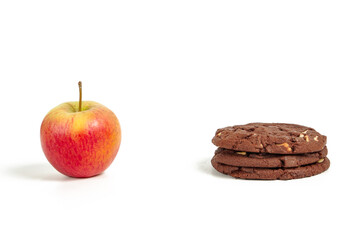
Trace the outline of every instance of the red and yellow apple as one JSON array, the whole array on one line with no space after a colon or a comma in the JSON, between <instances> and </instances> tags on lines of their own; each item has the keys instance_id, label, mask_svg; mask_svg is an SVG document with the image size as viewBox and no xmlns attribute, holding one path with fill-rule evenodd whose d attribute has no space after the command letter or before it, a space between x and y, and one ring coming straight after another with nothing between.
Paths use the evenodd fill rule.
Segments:
<instances>
[{"instance_id":1,"label":"red and yellow apple","mask_svg":"<svg viewBox=\"0 0 361 240\"><path fill-rule=\"evenodd\" d=\"M81 178L94 176L101 173L110 166L117 154L121 140L121 131L119 122L115 114L110 110L101 104L91 101L86 101L82 102L80 97L80 102L69 102L61 104L50 111L45 117L41 126L41 145L46 157L53 167L60 172L68 176Z\"/></svg>"}]
</instances>

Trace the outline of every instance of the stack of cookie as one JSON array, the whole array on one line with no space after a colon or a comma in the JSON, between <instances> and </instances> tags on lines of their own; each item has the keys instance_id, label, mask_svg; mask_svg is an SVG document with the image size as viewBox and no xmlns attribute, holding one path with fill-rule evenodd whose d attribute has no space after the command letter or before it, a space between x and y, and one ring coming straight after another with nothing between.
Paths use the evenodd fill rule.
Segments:
<instances>
[{"instance_id":1,"label":"stack of cookie","mask_svg":"<svg viewBox=\"0 0 361 240\"><path fill-rule=\"evenodd\" d=\"M251 123L244 125L239 125L218 129L212 141L215 145L219 147L211 161L214 168L218 171L236 178L249 179L263 179L272 180L279 179L286 180L307 177L319 174L327 170L331 164L327 157L326 136L322 135L313 129L308 127L293 124L275 123Z\"/></svg>"}]
</instances>

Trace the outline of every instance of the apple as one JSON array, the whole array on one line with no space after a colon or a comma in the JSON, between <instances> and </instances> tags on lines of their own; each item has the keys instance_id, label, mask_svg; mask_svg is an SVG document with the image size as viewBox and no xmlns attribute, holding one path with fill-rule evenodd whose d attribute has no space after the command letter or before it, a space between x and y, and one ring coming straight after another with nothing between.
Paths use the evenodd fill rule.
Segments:
<instances>
[{"instance_id":1,"label":"apple","mask_svg":"<svg viewBox=\"0 0 361 240\"><path fill-rule=\"evenodd\" d=\"M79 102L67 102L59 105L51 110L45 117L41 125L41 145L46 157L52 166L62 174L72 177L83 178L95 176L101 173L110 166L118 152L121 140L121 130L119 122L115 114L110 110L104 106L96 102L90 101L82 101L82 85L79 81Z\"/></svg>"}]
</instances>

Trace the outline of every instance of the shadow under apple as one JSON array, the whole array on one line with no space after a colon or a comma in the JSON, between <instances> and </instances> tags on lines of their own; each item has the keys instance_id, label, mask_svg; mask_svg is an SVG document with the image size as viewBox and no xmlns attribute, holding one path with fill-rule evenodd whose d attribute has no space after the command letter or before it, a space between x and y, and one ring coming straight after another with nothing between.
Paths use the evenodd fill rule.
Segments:
<instances>
[{"instance_id":1,"label":"shadow under apple","mask_svg":"<svg viewBox=\"0 0 361 240\"><path fill-rule=\"evenodd\" d=\"M68 177L56 171L50 164L44 163L34 163L36 164L31 164L25 165L9 168L9 174L10 174L15 177L34 180L53 181L74 181L78 179Z\"/></svg>"}]
</instances>

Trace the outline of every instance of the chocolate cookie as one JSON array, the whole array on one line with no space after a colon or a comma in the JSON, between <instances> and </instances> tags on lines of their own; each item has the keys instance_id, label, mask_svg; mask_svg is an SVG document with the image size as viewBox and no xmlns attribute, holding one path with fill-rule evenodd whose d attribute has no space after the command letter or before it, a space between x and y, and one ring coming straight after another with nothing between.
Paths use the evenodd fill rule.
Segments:
<instances>
[{"instance_id":1,"label":"chocolate cookie","mask_svg":"<svg viewBox=\"0 0 361 240\"><path fill-rule=\"evenodd\" d=\"M251 123L244 125L239 125L218 129L212 141L218 147L240 151L260 153L287 154L298 154L314 152L320 152L325 146L327 138L311 128L295 124L275 123Z\"/></svg>"},{"instance_id":2,"label":"chocolate cookie","mask_svg":"<svg viewBox=\"0 0 361 240\"><path fill-rule=\"evenodd\" d=\"M291 168L277 168L273 169L265 168L259 168L241 167L231 166L219 163L217 163L213 158L211 162L214 168L218 171L236 178L249 179L253 179L274 180L278 179L283 180L287 180L308 177L321 173L327 170L330 166L330 162L328 158L324 158L315 163L299 167Z\"/></svg>"},{"instance_id":3,"label":"chocolate cookie","mask_svg":"<svg viewBox=\"0 0 361 240\"><path fill-rule=\"evenodd\" d=\"M292 167L296 167L313 163L317 162L321 159L326 157L327 153L327 146L322 151L314 153L291 155L285 155L262 153L255 153L243 152L218 148L215 152L213 159L218 163L234 166L247 167L276 168L282 167L287 168Z\"/></svg>"}]
</instances>

